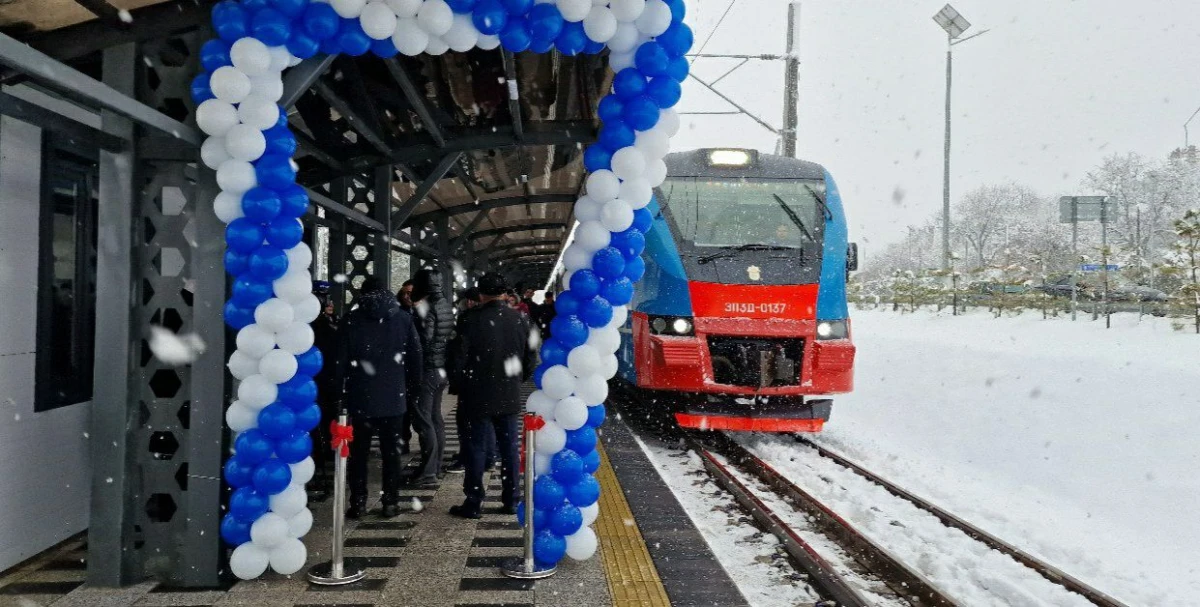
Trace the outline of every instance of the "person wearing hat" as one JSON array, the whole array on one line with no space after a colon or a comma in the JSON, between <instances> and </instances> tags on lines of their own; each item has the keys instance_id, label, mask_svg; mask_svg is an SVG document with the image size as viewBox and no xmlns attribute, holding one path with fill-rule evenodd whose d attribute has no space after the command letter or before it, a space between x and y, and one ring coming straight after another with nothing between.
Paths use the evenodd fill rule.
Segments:
<instances>
[{"instance_id":1,"label":"person wearing hat","mask_svg":"<svg viewBox=\"0 0 1200 607\"><path fill-rule=\"evenodd\" d=\"M463 504L450 508L451 515L471 519L480 519L485 495L484 475L488 436L494 436L501 464L502 502L505 512L515 514L517 499L519 433L518 418L523 409L520 386L529 379L536 364L537 353L530 344L530 326L524 315L505 304L507 286L502 276L490 272L479 279L480 305L463 318L459 343L455 355L460 376L460 416L466 418L470 436L467 446Z\"/></svg>"},{"instance_id":2,"label":"person wearing hat","mask_svg":"<svg viewBox=\"0 0 1200 607\"><path fill-rule=\"evenodd\" d=\"M458 301L459 308L456 320L455 335L448 346L447 369L449 384L449 393L457 397L461 395L462 374L455 356L461 344L464 319L479 306L480 293L478 288L472 287L461 291ZM464 474L466 469L467 449L470 438L470 432L467 415L462 412L462 398L457 398L455 421L459 451L453 458L453 462L444 468L445 472L451 474ZM489 436L486 444L485 471L493 468L497 458L494 434Z\"/></svg>"},{"instance_id":3,"label":"person wearing hat","mask_svg":"<svg viewBox=\"0 0 1200 607\"><path fill-rule=\"evenodd\" d=\"M335 316L333 301L330 295L331 285L325 281L313 281L313 293L321 304L321 312L311 324L314 335L314 344L322 354L324 363L321 369L314 377L318 390L317 402L321 412L321 421L310 433L314 446L312 457L315 465L315 473L311 485L316 502L327 498L332 485L332 472L329 467L330 457L330 424L339 414L341 394L336 376L338 371L337 358L339 346L338 335L338 320Z\"/></svg>"},{"instance_id":4,"label":"person wearing hat","mask_svg":"<svg viewBox=\"0 0 1200 607\"><path fill-rule=\"evenodd\" d=\"M448 343L454 332L455 322L452 305L443 295L442 275L435 270L421 269L414 277L414 286L411 296L414 308L414 319L422 344L424 367L422 371L422 390L418 399L409 403L413 425L420 438L421 456L419 467L408 480L408 484L421 489L437 489L445 447L445 432L442 411L442 398L447 382L446 364Z\"/></svg>"}]
</instances>

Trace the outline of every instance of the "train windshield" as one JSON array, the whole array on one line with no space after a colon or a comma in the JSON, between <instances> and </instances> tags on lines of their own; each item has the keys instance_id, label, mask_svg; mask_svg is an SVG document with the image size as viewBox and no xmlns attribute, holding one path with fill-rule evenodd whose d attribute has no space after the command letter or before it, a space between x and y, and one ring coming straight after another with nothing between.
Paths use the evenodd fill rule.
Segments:
<instances>
[{"instance_id":1,"label":"train windshield","mask_svg":"<svg viewBox=\"0 0 1200 607\"><path fill-rule=\"evenodd\" d=\"M748 247L756 245L783 249L804 248L820 243L824 222L824 184L821 180L721 178L669 178L661 188L660 204L669 210L678 231L678 238L695 247L718 248Z\"/></svg>"}]
</instances>

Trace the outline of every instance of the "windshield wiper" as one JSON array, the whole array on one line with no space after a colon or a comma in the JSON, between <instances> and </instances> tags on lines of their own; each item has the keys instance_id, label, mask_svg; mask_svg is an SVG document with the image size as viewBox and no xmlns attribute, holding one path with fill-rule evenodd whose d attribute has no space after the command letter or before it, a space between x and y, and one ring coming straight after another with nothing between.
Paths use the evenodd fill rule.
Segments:
<instances>
[{"instance_id":1,"label":"windshield wiper","mask_svg":"<svg viewBox=\"0 0 1200 607\"><path fill-rule=\"evenodd\" d=\"M800 218L789 205L785 202L783 198L778 195L773 193L772 195L793 223L803 231L810 241L816 242L816 238L812 234Z\"/></svg>"},{"instance_id":2,"label":"windshield wiper","mask_svg":"<svg viewBox=\"0 0 1200 607\"><path fill-rule=\"evenodd\" d=\"M706 264L717 259L725 257L729 257L738 252L749 251L788 250L793 250L793 248L785 246L756 243L750 243L724 249L721 251L701 257L697 260L699 264ZM797 250L802 252L802 248Z\"/></svg>"},{"instance_id":3,"label":"windshield wiper","mask_svg":"<svg viewBox=\"0 0 1200 607\"><path fill-rule=\"evenodd\" d=\"M824 217L827 222L833 219L833 214L826 202L824 197L808 184L804 184L804 186L816 200L820 206Z\"/></svg>"}]
</instances>

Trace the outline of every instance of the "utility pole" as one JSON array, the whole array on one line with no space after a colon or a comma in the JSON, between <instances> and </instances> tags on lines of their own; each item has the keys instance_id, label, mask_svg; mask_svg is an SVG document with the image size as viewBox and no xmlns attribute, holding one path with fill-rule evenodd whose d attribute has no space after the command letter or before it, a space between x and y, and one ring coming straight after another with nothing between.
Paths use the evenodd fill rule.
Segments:
<instances>
[{"instance_id":1,"label":"utility pole","mask_svg":"<svg viewBox=\"0 0 1200 607\"><path fill-rule=\"evenodd\" d=\"M800 16L800 2L790 2L788 6L788 26L785 65L784 108L783 149L783 156L796 158L797 148L799 74L800 62L798 56L798 47Z\"/></svg>"},{"instance_id":2,"label":"utility pole","mask_svg":"<svg viewBox=\"0 0 1200 607\"><path fill-rule=\"evenodd\" d=\"M952 47L954 39L952 34L948 39L946 58L945 114L944 119L944 164L943 187L943 219L942 232L943 270L949 271L951 265L950 261L950 166L951 142L952 58Z\"/></svg>"}]
</instances>

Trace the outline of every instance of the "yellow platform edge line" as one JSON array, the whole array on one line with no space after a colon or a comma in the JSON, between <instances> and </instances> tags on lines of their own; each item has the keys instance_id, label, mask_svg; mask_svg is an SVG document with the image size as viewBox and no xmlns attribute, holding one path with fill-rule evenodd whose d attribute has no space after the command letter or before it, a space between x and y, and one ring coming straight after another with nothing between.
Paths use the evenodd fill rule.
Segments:
<instances>
[{"instance_id":1,"label":"yellow platform edge line","mask_svg":"<svg viewBox=\"0 0 1200 607\"><path fill-rule=\"evenodd\" d=\"M601 458L601 465L595 475L601 486L600 511L595 527L599 542L602 561L614 606L638 605L646 607L670 607L670 601L619 483L602 443L597 444Z\"/></svg>"}]
</instances>

